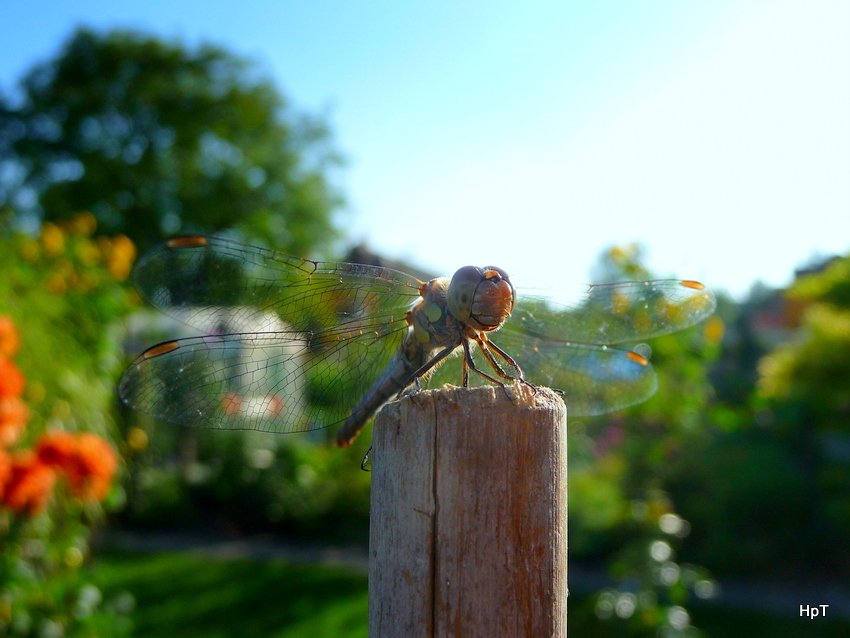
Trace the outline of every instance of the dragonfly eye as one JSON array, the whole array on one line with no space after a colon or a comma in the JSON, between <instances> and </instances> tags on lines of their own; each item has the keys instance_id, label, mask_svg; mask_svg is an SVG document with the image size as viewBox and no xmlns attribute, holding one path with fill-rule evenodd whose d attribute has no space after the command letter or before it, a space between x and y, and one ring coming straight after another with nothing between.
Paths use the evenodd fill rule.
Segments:
<instances>
[{"instance_id":1,"label":"dragonfly eye","mask_svg":"<svg viewBox=\"0 0 850 638\"><path fill-rule=\"evenodd\" d=\"M507 274L501 269L489 266L484 268L467 266L458 270L452 278L449 286L447 298L449 310L455 318L480 330L492 330L498 328L511 313L516 294Z\"/></svg>"}]
</instances>

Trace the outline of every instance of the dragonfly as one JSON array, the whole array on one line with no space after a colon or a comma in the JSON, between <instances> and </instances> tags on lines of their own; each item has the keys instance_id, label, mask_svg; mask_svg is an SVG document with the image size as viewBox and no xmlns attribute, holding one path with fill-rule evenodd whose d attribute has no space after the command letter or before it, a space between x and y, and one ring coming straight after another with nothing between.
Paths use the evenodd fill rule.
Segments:
<instances>
[{"instance_id":1,"label":"dragonfly","mask_svg":"<svg viewBox=\"0 0 850 638\"><path fill-rule=\"evenodd\" d=\"M716 298L698 281L670 279L589 285L578 303L562 304L537 295L518 295L506 271L494 266L460 268L453 276L424 280L394 269L366 264L309 260L219 237L193 235L174 237L153 248L135 265L134 278L139 291L154 307L201 332L202 336L166 340L145 350L128 366L119 383L119 395L130 407L169 422L202 427L292 433L337 426L337 445L349 446L385 402L428 381L453 380L465 386L486 383L548 386L564 391L570 416L599 415L644 401L655 392L657 381L644 343L631 344L693 326L714 312Z\"/></svg>"}]
</instances>

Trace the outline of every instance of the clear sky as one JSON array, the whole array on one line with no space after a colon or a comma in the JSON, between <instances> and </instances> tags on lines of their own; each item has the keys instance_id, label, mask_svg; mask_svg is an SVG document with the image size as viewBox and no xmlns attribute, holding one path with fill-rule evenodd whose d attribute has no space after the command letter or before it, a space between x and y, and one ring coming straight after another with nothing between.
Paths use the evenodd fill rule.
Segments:
<instances>
[{"instance_id":1,"label":"clear sky","mask_svg":"<svg viewBox=\"0 0 850 638\"><path fill-rule=\"evenodd\" d=\"M210 40L260 62L298 109L327 116L348 165L339 180L349 206L339 218L351 242L365 240L374 250L447 274L468 263L499 265L509 272L517 287L550 287L586 281L601 250L615 243L641 242L657 275L698 278L740 296L757 280L776 286L788 284L794 269L816 256L850 252L850 3L845 0L715 0L695 3L672 0L397 2L389 0L216 2L157 0L37 2L6 0L0 5L0 86L8 89L27 67L54 54L75 25L134 28L193 44Z\"/></svg>"}]
</instances>

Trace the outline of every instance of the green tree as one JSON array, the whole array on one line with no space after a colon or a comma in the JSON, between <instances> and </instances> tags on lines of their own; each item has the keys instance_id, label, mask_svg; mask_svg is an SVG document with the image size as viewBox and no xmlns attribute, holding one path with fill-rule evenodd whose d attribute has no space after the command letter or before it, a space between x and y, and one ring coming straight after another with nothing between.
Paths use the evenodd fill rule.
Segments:
<instances>
[{"instance_id":1,"label":"green tree","mask_svg":"<svg viewBox=\"0 0 850 638\"><path fill-rule=\"evenodd\" d=\"M799 531L796 541L808 550L807 558L819 560L822 565L847 571L850 563L846 556L836 556L832 549L850 535L850 376L850 256L832 260L822 271L800 277L786 293L789 318L799 317L800 327L797 338L782 344L760 361L758 386L775 423L779 435L793 451L805 488L809 510L808 525Z\"/></svg>"},{"instance_id":2,"label":"green tree","mask_svg":"<svg viewBox=\"0 0 850 638\"><path fill-rule=\"evenodd\" d=\"M340 201L325 174L340 160L330 147L327 128L318 120L293 113L282 94L248 62L220 48L204 45L192 50L134 32L117 31L100 34L82 28L74 33L53 59L35 66L22 80L17 98L0 99L0 204L36 221L62 221L82 210L92 210L103 233L127 233L142 250L163 236L177 232L217 231L237 226L245 235L297 253L306 253L333 236L332 213Z\"/></svg>"}]
</instances>

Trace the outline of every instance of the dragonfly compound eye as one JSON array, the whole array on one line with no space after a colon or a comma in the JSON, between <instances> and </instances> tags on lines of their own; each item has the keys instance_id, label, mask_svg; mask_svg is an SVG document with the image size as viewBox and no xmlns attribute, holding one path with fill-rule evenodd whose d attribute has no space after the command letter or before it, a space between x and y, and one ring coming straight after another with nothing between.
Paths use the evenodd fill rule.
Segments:
<instances>
[{"instance_id":1,"label":"dragonfly compound eye","mask_svg":"<svg viewBox=\"0 0 850 638\"><path fill-rule=\"evenodd\" d=\"M471 325L478 330L492 330L498 328L511 313L515 297L515 291L507 275L503 270L493 267L483 267L467 266L458 270L452 278L448 291L448 309L456 319Z\"/></svg>"}]
</instances>

